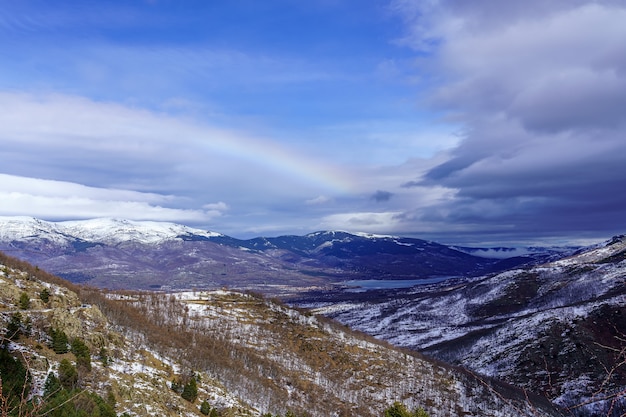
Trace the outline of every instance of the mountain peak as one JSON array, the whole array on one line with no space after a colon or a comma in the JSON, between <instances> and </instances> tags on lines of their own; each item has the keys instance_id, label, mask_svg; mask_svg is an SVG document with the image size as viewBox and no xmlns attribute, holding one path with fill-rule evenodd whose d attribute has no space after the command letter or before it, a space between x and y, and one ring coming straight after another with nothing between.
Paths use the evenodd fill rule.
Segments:
<instances>
[{"instance_id":1,"label":"mountain peak","mask_svg":"<svg viewBox=\"0 0 626 417\"><path fill-rule=\"evenodd\" d=\"M0 217L0 239L9 237L14 238L29 238L43 237L53 241L64 242L69 242L73 240L111 244L116 244L129 241L143 243L157 243L168 240L176 239L182 236L197 236L203 238L223 236L215 232L207 231L169 222L141 221L113 218L97 218L93 219L56 222L46 221L30 217Z\"/></svg>"}]
</instances>

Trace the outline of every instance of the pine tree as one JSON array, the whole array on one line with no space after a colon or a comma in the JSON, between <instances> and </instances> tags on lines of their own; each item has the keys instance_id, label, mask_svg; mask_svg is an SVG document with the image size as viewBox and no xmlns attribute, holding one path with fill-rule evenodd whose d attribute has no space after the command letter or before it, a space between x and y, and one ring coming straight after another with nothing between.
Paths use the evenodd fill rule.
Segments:
<instances>
[{"instance_id":1,"label":"pine tree","mask_svg":"<svg viewBox=\"0 0 626 417\"><path fill-rule=\"evenodd\" d=\"M201 403L200 410L200 412L204 415L209 415L211 411L211 407L209 403L205 400Z\"/></svg>"},{"instance_id":2,"label":"pine tree","mask_svg":"<svg viewBox=\"0 0 626 417\"><path fill-rule=\"evenodd\" d=\"M22 333L22 316L20 312L16 312L12 314L12 315L7 325L6 332L6 338L14 341L18 339Z\"/></svg>"},{"instance_id":3,"label":"pine tree","mask_svg":"<svg viewBox=\"0 0 626 417\"><path fill-rule=\"evenodd\" d=\"M198 395L198 391L197 384L195 377L192 376L185 386L184 386L182 394L181 393L182 398L192 403L195 401Z\"/></svg>"},{"instance_id":4,"label":"pine tree","mask_svg":"<svg viewBox=\"0 0 626 417\"><path fill-rule=\"evenodd\" d=\"M31 375L22 362L11 355L7 348L3 346L0 349L0 388L2 388L3 397L0 397L0 405L4 397L8 402L6 405L13 406L23 398L24 393L30 393Z\"/></svg>"},{"instance_id":5,"label":"pine tree","mask_svg":"<svg viewBox=\"0 0 626 417\"><path fill-rule=\"evenodd\" d=\"M88 371L91 371L91 358L89 349L85 343L79 338L73 338L71 345L71 352L76 356L77 364L77 368L82 368Z\"/></svg>"},{"instance_id":6,"label":"pine tree","mask_svg":"<svg viewBox=\"0 0 626 417\"><path fill-rule=\"evenodd\" d=\"M19 305L20 309L25 310L29 309L30 307L30 298L26 292L22 292L20 296L19 303Z\"/></svg>"},{"instance_id":7,"label":"pine tree","mask_svg":"<svg viewBox=\"0 0 626 417\"><path fill-rule=\"evenodd\" d=\"M46 288L45 288L40 292L39 296L42 301L47 304L49 301L50 293L48 289Z\"/></svg>"},{"instance_id":8,"label":"pine tree","mask_svg":"<svg viewBox=\"0 0 626 417\"><path fill-rule=\"evenodd\" d=\"M55 353L59 354L63 354L68 352L68 338L66 334L61 330L52 328L50 333L52 340L51 347Z\"/></svg>"},{"instance_id":9,"label":"pine tree","mask_svg":"<svg viewBox=\"0 0 626 417\"><path fill-rule=\"evenodd\" d=\"M62 388L61 384L59 380L54 373L50 372L47 377L45 381L44 390L44 398L52 397L59 393Z\"/></svg>"},{"instance_id":10,"label":"pine tree","mask_svg":"<svg viewBox=\"0 0 626 417\"><path fill-rule=\"evenodd\" d=\"M78 381L78 373L76 369L67 359L63 359L59 365L59 381L64 388L68 390L71 390L77 387Z\"/></svg>"}]
</instances>

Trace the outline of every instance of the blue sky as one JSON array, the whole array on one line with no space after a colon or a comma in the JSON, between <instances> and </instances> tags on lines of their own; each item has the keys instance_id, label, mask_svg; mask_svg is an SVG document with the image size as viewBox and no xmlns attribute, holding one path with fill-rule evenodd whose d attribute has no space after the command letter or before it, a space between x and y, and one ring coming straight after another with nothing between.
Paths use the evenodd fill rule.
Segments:
<instances>
[{"instance_id":1,"label":"blue sky","mask_svg":"<svg viewBox=\"0 0 626 417\"><path fill-rule=\"evenodd\" d=\"M334 229L422 237L450 243L555 243L603 238L626 231L624 185L626 181L626 29L625 1L531 1L523 6L494 0L417 2L405 0L233 1L0 1L0 104L3 110L0 116L0 215L27 215L52 220L104 217L172 221L243 237Z\"/></svg>"}]
</instances>

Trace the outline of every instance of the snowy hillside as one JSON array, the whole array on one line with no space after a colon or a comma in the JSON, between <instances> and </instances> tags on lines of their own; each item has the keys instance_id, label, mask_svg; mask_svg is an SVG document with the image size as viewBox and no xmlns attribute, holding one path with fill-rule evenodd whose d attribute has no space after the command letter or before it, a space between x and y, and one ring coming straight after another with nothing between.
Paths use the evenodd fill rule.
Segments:
<instances>
[{"instance_id":1,"label":"snowy hillside","mask_svg":"<svg viewBox=\"0 0 626 417\"><path fill-rule=\"evenodd\" d=\"M222 236L218 233L200 230L173 223L144 221L136 221L117 219L97 219L76 221L50 222L28 217L0 217L0 240L4 241L11 240L24 240L47 239L53 242L67 245L75 241L80 241L113 245L125 242L133 242L145 244L153 244L174 239L181 239L185 236L192 236L208 238Z\"/></svg>"},{"instance_id":2,"label":"snowy hillside","mask_svg":"<svg viewBox=\"0 0 626 417\"><path fill-rule=\"evenodd\" d=\"M357 415L361 417L377 417L396 400L410 407L420 405L433 417L456 415L493 417L558 416L563 415L545 400L493 381L487 381L416 354L405 352L348 330L330 321L252 295L226 291L205 291L170 294L150 292L113 293L74 286L70 289L62 281L26 264L0 254L0 330L3 336L0 369L1 381L12 381L5 363L30 373L32 383L25 390L6 390L0 393L0 404L11 404L30 393L40 398L41 412L48 416L75 415L71 410L83 410L87 415L166 416L299 416L320 417ZM202 412L205 403L210 411ZM62 333L67 340L58 341Z\"/></svg>"},{"instance_id":3,"label":"snowy hillside","mask_svg":"<svg viewBox=\"0 0 626 417\"><path fill-rule=\"evenodd\" d=\"M411 290L380 293L366 293L320 297L317 303L305 298L298 301L301 306L317 307L315 311L337 319L348 325L395 344L425 351L447 361L464 365L482 374L496 377L549 397L557 404L569 407L585 404L580 410L594 410L611 407L626 389L626 367L621 365L626 355L626 237L618 236L603 244L567 258L543 265L462 281L415 287Z\"/></svg>"}]
</instances>

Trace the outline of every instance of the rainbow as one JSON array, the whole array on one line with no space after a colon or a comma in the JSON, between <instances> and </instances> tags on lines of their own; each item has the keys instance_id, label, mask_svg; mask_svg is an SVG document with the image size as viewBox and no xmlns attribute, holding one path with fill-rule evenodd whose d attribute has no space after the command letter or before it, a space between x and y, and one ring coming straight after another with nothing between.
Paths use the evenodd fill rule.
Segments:
<instances>
[{"instance_id":1,"label":"rainbow","mask_svg":"<svg viewBox=\"0 0 626 417\"><path fill-rule=\"evenodd\" d=\"M275 172L279 172L291 178L296 178L309 184L314 185L330 192L341 193L351 192L354 188L354 182L351 175L347 171L304 155L282 146L276 142L248 136L236 135L225 131L218 134L208 136L204 134L202 139L198 139L200 146L258 165L263 166Z\"/></svg>"}]
</instances>

